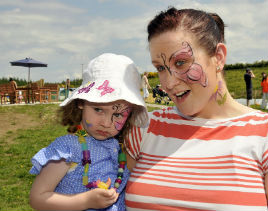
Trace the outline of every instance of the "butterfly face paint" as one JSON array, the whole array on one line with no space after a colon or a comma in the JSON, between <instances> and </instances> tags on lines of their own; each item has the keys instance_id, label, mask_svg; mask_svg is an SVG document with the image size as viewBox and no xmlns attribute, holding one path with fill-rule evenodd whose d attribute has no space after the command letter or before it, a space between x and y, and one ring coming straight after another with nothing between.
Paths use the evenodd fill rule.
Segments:
<instances>
[{"instance_id":1,"label":"butterfly face paint","mask_svg":"<svg viewBox=\"0 0 268 211\"><path fill-rule=\"evenodd\" d=\"M195 60L192 49L190 46L187 42L183 42L182 44L182 48L174 53L170 56L169 61L170 66L166 65L167 60L165 54L161 54L161 57L163 61L165 67L169 72L172 75L181 80L182 80L187 83L200 83L205 88L208 84L206 75L201 65L194 63Z\"/></svg>"},{"instance_id":2,"label":"butterfly face paint","mask_svg":"<svg viewBox=\"0 0 268 211\"><path fill-rule=\"evenodd\" d=\"M210 99L211 100L213 100L217 102L218 104L219 105L223 105L226 101L227 97L227 93L224 93L223 95L223 88L222 81L219 81L217 86L216 86L212 95Z\"/></svg>"},{"instance_id":3,"label":"butterfly face paint","mask_svg":"<svg viewBox=\"0 0 268 211\"><path fill-rule=\"evenodd\" d=\"M131 108L127 107L129 106L124 106L120 104L117 104L113 106L113 110L115 110L115 112L112 117L112 122L113 122L116 129L116 130L120 131L123 127L128 117L131 112Z\"/></svg>"},{"instance_id":4,"label":"butterfly face paint","mask_svg":"<svg viewBox=\"0 0 268 211\"><path fill-rule=\"evenodd\" d=\"M93 126L92 125L89 121L90 120L85 120L85 124L87 128L88 126L88 128Z\"/></svg>"}]
</instances>

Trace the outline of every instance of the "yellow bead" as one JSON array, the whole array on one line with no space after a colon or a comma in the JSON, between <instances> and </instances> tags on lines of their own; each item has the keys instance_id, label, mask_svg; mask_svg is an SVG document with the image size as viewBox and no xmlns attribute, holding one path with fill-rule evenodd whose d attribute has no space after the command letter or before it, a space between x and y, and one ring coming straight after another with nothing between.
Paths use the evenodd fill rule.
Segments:
<instances>
[{"instance_id":1,"label":"yellow bead","mask_svg":"<svg viewBox=\"0 0 268 211\"><path fill-rule=\"evenodd\" d=\"M87 162L86 165L84 167L84 172L86 172L87 173L89 169L89 164Z\"/></svg>"},{"instance_id":2,"label":"yellow bead","mask_svg":"<svg viewBox=\"0 0 268 211\"><path fill-rule=\"evenodd\" d=\"M80 135L78 139L80 143L81 143L85 142L85 138L81 136Z\"/></svg>"},{"instance_id":3,"label":"yellow bead","mask_svg":"<svg viewBox=\"0 0 268 211\"><path fill-rule=\"evenodd\" d=\"M83 185L87 185L88 183L88 176L83 176Z\"/></svg>"}]
</instances>

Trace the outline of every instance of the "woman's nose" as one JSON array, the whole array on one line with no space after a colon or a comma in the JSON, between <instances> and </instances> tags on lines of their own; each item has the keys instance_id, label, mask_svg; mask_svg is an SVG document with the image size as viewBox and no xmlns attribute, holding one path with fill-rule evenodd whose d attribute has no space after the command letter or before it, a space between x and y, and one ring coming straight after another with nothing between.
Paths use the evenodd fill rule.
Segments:
<instances>
[{"instance_id":1,"label":"woman's nose","mask_svg":"<svg viewBox=\"0 0 268 211\"><path fill-rule=\"evenodd\" d=\"M180 79L176 78L174 74L174 73L171 72L171 73L166 74L166 88L170 90L174 88L174 87L180 83Z\"/></svg>"}]
</instances>

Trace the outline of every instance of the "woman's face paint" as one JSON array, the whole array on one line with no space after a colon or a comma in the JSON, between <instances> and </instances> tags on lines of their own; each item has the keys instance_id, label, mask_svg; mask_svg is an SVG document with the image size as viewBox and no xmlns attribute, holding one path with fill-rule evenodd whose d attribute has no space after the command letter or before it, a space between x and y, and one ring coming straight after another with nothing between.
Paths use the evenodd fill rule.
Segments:
<instances>
[{"instance_id":1,"label":"woman's face paint","mask_svg":"<svg viewBox=\"0 0 268 211\"><path fill-rule=\"evenodd\" d=\"M169 61L170 66L169 67L166 63L166 55L162 53L161 52L161 57L164 65L171 75L173 75L177 78L187 83L200 83L205 88L208 84L206 75L201 65L197 63L194 63L195 60L192 49L188 43L183 41L182 45L182 49L179 50L174 53L170 56Z\"/></svg>"},{"instance_id":2,"label":"woman's face paint","mask_svg":"<svg viewBox=\"0 0 268 211\"><path fill-rule=\"evenodd\" d=\"M213 100L217 102L219 106L220 105L223 105L226 101L227 97L227 93L224 93L223 95L223 88L222 81L221 82L220 80L215 88L213 93L211 97L210 96L210 100Z\"/></svg>"}]
</instances>

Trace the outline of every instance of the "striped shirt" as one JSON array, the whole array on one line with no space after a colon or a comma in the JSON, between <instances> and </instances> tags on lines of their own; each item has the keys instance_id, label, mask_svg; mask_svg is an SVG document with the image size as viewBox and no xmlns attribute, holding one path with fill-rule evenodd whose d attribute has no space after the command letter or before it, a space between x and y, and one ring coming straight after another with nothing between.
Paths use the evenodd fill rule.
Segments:
<instances>
[{"instance_id":1,"label":"striped shirt","mask_svg":"<svg viewBox=\"0 0 268 211\"><path fill-rule=\"evenodd\" d=\"M147 128L133 128L127 142L129 154L138 161L129 179L126 190L126 205L128 210L176 210L199 211L203 210L244 211L252 211L267 210L267 203L264 186L264 179L268 166L268 114L260 111L255 111L238 117L218 120L210 120L199 118L190 119L182 116L175 108L168 108L150 113L150 122Z\"/></svg>"}]
</instances>

